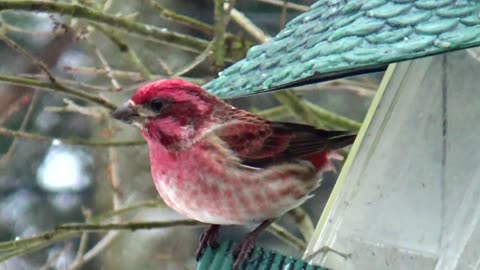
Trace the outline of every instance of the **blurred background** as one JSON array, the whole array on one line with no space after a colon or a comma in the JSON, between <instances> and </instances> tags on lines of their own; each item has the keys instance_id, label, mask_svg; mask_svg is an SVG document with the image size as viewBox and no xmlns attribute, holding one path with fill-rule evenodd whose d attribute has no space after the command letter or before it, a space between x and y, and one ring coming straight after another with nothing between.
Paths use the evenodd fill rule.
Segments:
<instances>
[{"instance_id":1,"label":"blurred background","mask_svg":"<svg viewBox=\"0 0 480 270\"><path fill-rule=\"evenodd\" d=\"M104 230L96 232L54 230L64 223L100 224L184 220L181 216L163 205L153 185L150 174L147 149L135 128L116 123L108 118L109 104L120 104L145 82L170 76L181 77L201 85L214 78L221 68L208 50L123 31L114 26L61 14L26 10L3 9L0 13L0 55L2 63L0 67L0 202L0 269L195 269L194 255L203 226L178 226L145 230ZM282 94L268 94L230 100L233 105L261 114L271 119L323 125L309 110L296 109L285 97L291 94L314 105L351 120L353 130L362 121L381 78L381 73L302 87ZM137 1L115 0L54 1L61 4L86 6L101 13L174 32L208 43L213 38L214 0L145 0ZM335 181L336 175L328 172L317 194L300 209L280 219L275 233L263 232L257 244L293 256L301 256ZM245 0L236 2L232 10L240 12L267 35L274 36L288 21L308 8L314 1ZM229 18L225 39L225 67L241 59L249 48L261 42L233 18ZM229 226L221 232L221 239L240 240L252 227ZM109 102L104 105L62 94L61 87L76 90ZM277 235L282 229L288 231L291 238ZM186 22L186 17L202 24ZM125 147L122 142L135 144Z\"/></svg>"}]
</instances>

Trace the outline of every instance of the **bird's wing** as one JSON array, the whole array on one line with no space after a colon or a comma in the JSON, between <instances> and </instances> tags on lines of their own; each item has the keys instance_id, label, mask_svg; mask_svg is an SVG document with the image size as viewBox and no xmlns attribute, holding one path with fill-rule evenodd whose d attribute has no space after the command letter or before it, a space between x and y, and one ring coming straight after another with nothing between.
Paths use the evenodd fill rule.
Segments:
<instances>
[{"instance_id":1,"label":"bird's wing","mask_svg":"<svg viewBox=\"0 0 480 270\"><path fill-rule=\"evenodd\" d=\"M270 164L287 160L293 160L319 152L341 148L352 143L355 137L350 132L342 131L330 131L317 129L308 125L280 122L269 121L245 112L227 121L213 131L240 158L244 164L251 166L264 167Z\"/></svg>"}]
</instances>

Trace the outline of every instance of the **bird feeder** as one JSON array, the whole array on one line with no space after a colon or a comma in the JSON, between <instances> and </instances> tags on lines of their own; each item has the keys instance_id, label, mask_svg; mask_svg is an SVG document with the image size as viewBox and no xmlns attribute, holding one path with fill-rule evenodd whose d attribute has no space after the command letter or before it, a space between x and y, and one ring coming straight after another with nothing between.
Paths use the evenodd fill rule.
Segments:
<instances>
[{"instance_id":1,"label":"bird feeder","mask_svg":"<svg viewBox=\"0 0 480 270\"><path fill-rule=\"evenodd\" d=\"M479 267L480 250L479 246L480 232L480 125L478 121L480 117L480 62L476 55L480 50L470 49L463 51L392 65L387 72L354 146L317 227L316 233L305 254L306 260L334 269L439 269L475 269ZM340 256L331 250L338 251L348 256Z\"/></svg>"}]
</instances>

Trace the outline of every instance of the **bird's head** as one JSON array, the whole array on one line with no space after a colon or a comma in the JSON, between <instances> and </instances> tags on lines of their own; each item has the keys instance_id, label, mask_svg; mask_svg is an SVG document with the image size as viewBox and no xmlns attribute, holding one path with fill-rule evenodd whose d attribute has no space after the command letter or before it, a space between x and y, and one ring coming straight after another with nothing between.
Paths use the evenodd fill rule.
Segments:
<instances>
[{"instance_id":1,"label":"bird's head","mask_svg":"<svg viewBox=\"0 0 480 270\"><path fill-rule=\"evenodd\" d=\"M113 118L135 126L139 128L146 139L150 142L159 142L166 147L178 147L182 142L194 139L200 132L208 127L211 121L212 116L218 104L223 104L220 100L196 85L179 79L169 79L156 81L148 84L139 89L127 102L120 106L111 114Z\"/></svg>"}]
</instances>

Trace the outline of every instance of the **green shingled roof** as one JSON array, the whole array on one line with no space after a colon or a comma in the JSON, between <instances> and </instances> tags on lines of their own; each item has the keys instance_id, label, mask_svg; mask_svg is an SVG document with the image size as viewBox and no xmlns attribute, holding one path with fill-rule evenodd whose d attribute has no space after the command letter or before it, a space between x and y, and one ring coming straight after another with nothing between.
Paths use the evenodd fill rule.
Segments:
<instances>
[{"instance_id":1,"label":"green shingled roof","mask_svg":"<svg viewBox=\"0 0 480 270\"><path fill-rule=\"evenodd\" d=\"M389 63L480 45L480 1L442 0L353 0L349 1L339 0L319 0L306 12L289 22L284 30L267 43L253 47L248 52L246 58L240 61L221 72L218 78L205 85L206 89L223 98L228 98L269 91L290 86L303 81L320 81L384 68Z\"/></svg>"},{"instance_id":2,"label":"green shingled roof","mask_svg":"<svg viewBox=\"0 0 480 270\"><path fill-rule=\"evenodd\" d=\"M249 259L245 261L240 268L244 270L328 270L319 266L313 266L301 260L290 257L283 256L274 252L262 248L256 247L252 252ZM232 241L226 241L221 243L219 247L215 249L209 248L208 246L197 265L197 270L228 270L232 269L233 258L232 253L234 246Z\"/></svg>"}]
</instances>

